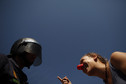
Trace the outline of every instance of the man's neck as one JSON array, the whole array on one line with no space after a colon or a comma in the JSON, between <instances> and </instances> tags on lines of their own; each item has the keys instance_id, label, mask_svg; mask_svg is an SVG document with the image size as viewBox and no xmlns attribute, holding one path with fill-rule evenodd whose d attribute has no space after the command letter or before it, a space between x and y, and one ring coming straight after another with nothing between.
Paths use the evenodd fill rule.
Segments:
<instances>
[{"instance_id":1,"label":"man's neck","mask_svg":"<svg viewBox=\"0 0 126 84\"><path fill-rule=\"evenodd\" d=\"M17 57L15 57L14 61L16 62L20 69L23 69L24 67L23 60L21 58Z\"/></svg>"},{"instance_id":2,"label":"man's neck","mask_svg":"<svg viewBox=\"0 0 126 84\"><path fill-rule=\"evenodd\" d=\"M104 80L106 80L106 71L105 73L106 69L105 64L101 63L98 63L95 70L95 74L94 75Z\"/></svg>"}]
</instances>

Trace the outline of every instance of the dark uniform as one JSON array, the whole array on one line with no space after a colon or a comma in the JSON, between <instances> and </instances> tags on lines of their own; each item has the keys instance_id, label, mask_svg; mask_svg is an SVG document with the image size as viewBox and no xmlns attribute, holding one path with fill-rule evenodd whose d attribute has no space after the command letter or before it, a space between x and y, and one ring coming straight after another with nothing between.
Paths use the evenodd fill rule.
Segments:
<instances>
[{"instance_id":1,"label":"dark uniform","mask_svg":"<svg viewBox=\"0 0 126 84\"><path fill-rule=\"evenodd\" d=\"M4 55L0 55L0 84L28 84L27 80L27 76L25 74L18 66L12 58L8 58L8 57Z\"/></svg>"}]
</instances>

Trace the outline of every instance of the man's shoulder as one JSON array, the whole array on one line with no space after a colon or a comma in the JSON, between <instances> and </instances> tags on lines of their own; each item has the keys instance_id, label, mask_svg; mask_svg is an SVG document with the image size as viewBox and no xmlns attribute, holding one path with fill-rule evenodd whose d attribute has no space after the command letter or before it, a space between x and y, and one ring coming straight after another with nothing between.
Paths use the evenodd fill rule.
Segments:
<instances>
[{"instance_id":1,"label":"man's shoulder","mask_svg":"<svg viewBox=\"0 0 126 84\"><path fill-rule=\"evenodd\" d=\"M7 55L4 54L0 54L0 60L4 60L8 59Z\"/></svg>"},{"instance_id":2,"label":"man's shoulder","mask_svg":"<svg viewBox=\"0 0 126 84\"><path fill-rule=\"evenodd\" d=\"M0 66L7 64L9 61L7 55L1 54L0 55Z\"/></svg>"}]
</instances>

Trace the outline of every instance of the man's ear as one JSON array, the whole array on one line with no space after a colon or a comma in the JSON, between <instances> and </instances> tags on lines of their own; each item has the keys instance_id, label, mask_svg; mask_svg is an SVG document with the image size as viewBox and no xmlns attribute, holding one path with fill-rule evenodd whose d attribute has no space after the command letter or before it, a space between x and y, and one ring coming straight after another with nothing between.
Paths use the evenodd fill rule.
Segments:
<instances>
[{"instance_id":1,"label":"man's ear","mask_svg":"<svg viewBox=\"0 0 126 84\"><path fill-rule=\"evenodd\" d=\"M95 62L97 62L98 56L96 55L93 56Z\"/></svg>"}]
</instances>

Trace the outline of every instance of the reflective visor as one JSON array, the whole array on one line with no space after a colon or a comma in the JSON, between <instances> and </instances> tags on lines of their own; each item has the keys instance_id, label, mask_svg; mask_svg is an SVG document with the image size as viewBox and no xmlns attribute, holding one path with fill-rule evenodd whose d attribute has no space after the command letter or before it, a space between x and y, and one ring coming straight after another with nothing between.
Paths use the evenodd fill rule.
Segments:
<instances>
[{"instance_id":1,"label":"reflective visor","mask_svg":"<svg viewBox=\"0 0 126 84\"><path fill-rule=\"evenodd\" d=\"M42 62L42 51L41 53L42 50L40 45L35 43L31 43L33 42L29 43L26 45L24 50L29 53L35 54L37 56L33 64L35 66L37 66L41 64Z\"/></svg>"}]
</instances>

